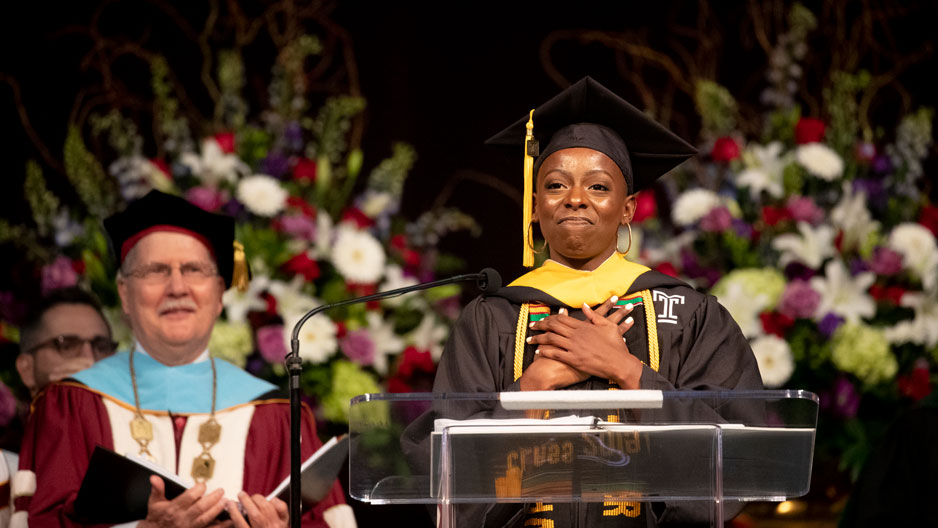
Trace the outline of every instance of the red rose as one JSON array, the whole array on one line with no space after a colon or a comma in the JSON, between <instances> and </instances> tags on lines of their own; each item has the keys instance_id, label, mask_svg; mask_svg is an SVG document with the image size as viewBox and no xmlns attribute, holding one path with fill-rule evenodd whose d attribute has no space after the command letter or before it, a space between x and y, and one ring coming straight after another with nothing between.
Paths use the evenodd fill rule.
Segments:
<instances>
[{"instance_id":1,"label":"red rose","mask_svg":"<svg viewBox=\"0 0 938 528\"><path fill-rule=\"evenodd\" d=\"M776 312L763 312L759 315L764 331L768 334L776 335L778 337L784 339L784 333L795 323L794 319L786 315Z\"/></svg>"},{"instance_id":2,"label":"red rose","mask_svg":"<svg viewBox=\"0 0 938 528\"><path fill-rule=\"evenodd\" d=\"M347 327L344 321L335 321L336 331L336 335L337 339L344 338L347 334Z\"/></svg>"},{"instance_id":3,"label":"red rose","mask_svg":"<svg viewBox=\"0 0 938 528\"><path fill-rule=\"evenodd\" d=\"M762 209L762 217L764 222L769 226L774 226L783 221L791 220L792 217L791 213L787 207L764 206Z\"/></svg>"},{"instance_id":4,"label":"red rose","mask_svg":"<svg viewBox=\"0 0 938 528\"><path fill-rule=\"evenodd\" d=\"M230 154L235 152L235 137L234 133L228 132L224 132L215 135L214 138L223 152Z\"/></svg>"},{"instance_id":5,"label":"red rose","mask_svg":"<svg viewBox=\"0 0 938 528\"><path fill-rule=\"evenodd\" d=\"M419 371L426 373L433 373L435 368L430 351L421 351L413 346L408 346L404 351L398 369L398 375L409 378Z\"/></svg>"},{"instance_id":6,"label":"red rose","mask_svg":"<svg viewBox=\"0 0 938 528\"><path fill-rule=\"evenodd\" d=\"M402 380L396 377L393 377L387 380L387 388L389 393L408 393L412 392L412 387Z\"/></svg>"},{"instance_id":7,"label":"red rose","mask_svg":"<svg viewBox=\"0 0 938 528\"><path fill-rule=\"evenodd\" d=\"M277 299L271 294L265 291L262 297L266 304L266 313L270 315L277 315Z\"/></svg>"},{"instance_id":8,"label":"red rose","mask_svg":"<svg viewBox=\"0 0 938 528\"><path fill-rule=\"evenodd\" d=\"M914 400L918 401L931 394L932 389L930 383L928 364L927 360L921 358L916 361L913 370L908 374L898 376L898 387L901 394Z\"/></svg>"},{"instance_id":9,"label":"red rose","mask_svg":"<svg viewBox=\"0 0 938 528\"><path fill-rule=\"evenodd\" d=\"M83 275L86 269L85 262L81 259L71 260L71 266L75 273L79 275Z\"/></svg>"},{"instance_id":10,"label":"red rose","mask_svg":"<svg viewBox=\"0 0 938 528\"><path fill-rule=\"evenodd\" d=\"M304 252L293 257L283 264L282 268L285 272L304 276L307 281L312 281L320 276L320 270L317 262L311 258Z\"/></svg>"},{"instance_id":11,"label":"red rose","mask_svg":"<svg viewBox=\"0 0 938 528\"><path fill-rule=\"evenodd\" d=\"M654 190L649 189L638 192L636 199L636 209L632 221L638 223L655 216L657 207Z\"/></svg>"},{"instance_id":12,"label":"red rose","mask_svg":"<svg viewBox=\"0 0 938 528\"><path fill-rule=\"evenodd\" d=\"M824 122L816 118L802 117L795 126L795 140L797 144L805 144L815 142L820 142L823 138L825 134L825 126Z\"/></svg>"},{"instance_id":13,"label":"red rose","mask_svg":"<svg viewBox=\"0 0 938 528\"><path fill-rule=\"evenodd\" d=\"M675 267L669 262L663 262L656 266L654 269L659 272L672 277L678 278L678 273Z\"/></svg>"},{"instance_id":14,"label":"red rose","mask_svg":"<svg viewBox=\"0 0 938 528\"><path fill-rule=\"evenodd\" d=\"M297 181L313 182L316 180L317 170L317 165L316 161L311 160L304 158L299 158L293 166L293 179Z\"/></svg>"},{"instance_id":15,"label":"red rose","mask_svg":"<svg viewBox=\"0 0 938 528\"><path fill-rule=\"evenodd\" d=\"M316 209L300 197L293 196L289 196L286 201L288 207L300 210L303 215L311 218L315 218L317 214Z\"/></svg>"},{"instance_id":16,"label":"red rose","mask_svg":"<svg viewBox=\"0 0 938 528\"><path fill-rule=\"evenodd\" d=\"M876 301L887 301L897 306L900 305L901 299L906 291L904 288L897 286L884 287L874 283L869 289L869 293Z\"/></svg>"},{"instance_id":17,"label":"red rose","mask_svg":"<svg viewBox=\"0 0 938 528\"><path fill-rule=\"evenodd\" d=\"M420 254L416 251L409 249L401 249L401 255L406 267L413 268L418 268L421 262L421 258Z\"/></svg>"},{"instance_id":18,"label":"red rose","mask_svg":"<svg viewBox=\"0 0 938 528\"><path fill-rule=\"evenodd\" d=\"M938 238L938 206L932 205L928 205L921 210L918 222L919 223L928 229Z\"/></svg>"},{"instance_id":19,"label":"red rose","mask_svg":"<svg viewBox=\"0 0 938 528\"><path fill-rule=\"evenodd\" d=\"M390 246L398 250L404 250L407 246L407 240L405 235L401 234L397 234L392 236L390 240Z\"/></svg>"},{"instance_id":20,"label":"red rose","mask_svg":"<svg viewBox=\"0 0 938 528\"><path fill-rule=\"evenodd\" d=\"M740 154L740 148L734 139L728 136L722 136L715 141L711 154L712 159L717 162L727 162L739 158Z\"/></svg>"},{"instance_id":21,"label":"red rose","mask_svg":"<svg viewBox=\"0 0 938 528\"><path fill-rule=\"evenodd\" d=\"M342 215L341 221L353 221L359 229L367 228L373 225L374 221L357 208L353 207L345 210Z\"/></svg>"}]
</instances>

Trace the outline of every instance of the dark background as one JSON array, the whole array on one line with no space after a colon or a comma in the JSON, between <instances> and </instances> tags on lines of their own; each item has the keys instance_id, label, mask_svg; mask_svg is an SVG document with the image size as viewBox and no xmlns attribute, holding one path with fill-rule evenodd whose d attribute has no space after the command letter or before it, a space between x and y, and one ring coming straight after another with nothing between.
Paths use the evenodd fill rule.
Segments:
<instances>
[{"instance_id":1,"label":"dark background","mask_svg":"<svg viewBox=\"0 0 938 528\"><path fill-rule=\"evenodd\" d=\"M548 61L541 43L556 30L596 29L627 33L668 54L670 40L683 36L673 28L694 26L703 6L688 2L604 2L558 3L472 2L397 3L349 0L330 5L330 19L347 31L358 68L361 92L368 102L364 126L365 172L389 154L393 141L406 141L416 148L418 160L405 187L402 212L412 220L447 193L445 203L475 216L484 230L480 238L457 234L444 240L444 247L466 259L468 270L494 265L507 278L520 274L520 155L483 148L482 141L586 73L637 103L636 87L623 76L626 65L608 46L565 39L551 47ZM6 4L0 24L0 72L18 81L22 103L37 134L59 160L74 97L79 88L101 82L99 77L79 63L89 50L90 40L71 29L88 25L98 2L38 2ZM718 39L716 78L740 99L755 100L764 85L765 55L753 39L748 11L756 3L720 2L705 10L716 9L705 30ZM180 36L173 23L146 1L112 2L98 26L166 54L177 76L198 78L198 54ZM901 8L883 45L926 54L901 73L900 82L915 106L936 104L938 85L930 74L935 71L933 23L938 7L929 2L910 2ZM37 149L25 134L10 86L0 83L0 117L2 121L0 214L14 221L28 221L29 212L21 193L25 159L39 158ZM262 94L272 55L260 44L245 58L252 78L246 90ZM677 97L671 127L694 143L699 127L690 98ZM822 71L827 56L838 49L822 29L816 31L807 63ZM205 3L187 2L175 6L180 15L198 24L204 18ZM45 166L50 187L68 202L71 196L63 175ZM146 90L147 71L129 64L122 71L131 86ZM860 25L864 9L884 7L877 2L850 2L844 16ZM887 101L880 111L890 131L898 118L897 104ZM814 12L831 18L832 2L807 2ZM666 89L670 81L664 76L650 75L646 82L654 89ZM873 57L863 65L875 71L888 69L882 58ZM508 191L483 183L494 177L508 183ZM209 99L197 92L189 93L195 103L208 107ZM248 14L265 3L242 2ZM15 257L7 247L0 252L4 260Z\"/></svg>"}]
</instances>

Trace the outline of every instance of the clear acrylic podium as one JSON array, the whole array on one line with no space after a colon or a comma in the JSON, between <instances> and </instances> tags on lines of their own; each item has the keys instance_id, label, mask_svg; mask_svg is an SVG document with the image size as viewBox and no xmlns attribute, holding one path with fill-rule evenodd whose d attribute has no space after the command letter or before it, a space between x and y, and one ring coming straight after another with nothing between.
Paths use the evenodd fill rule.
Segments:
<instances>
[{"instance_id":1,"label":"clear acrylic podium","mask_svg":"<svg viewBox=\"0 0 938 528\"><path fill-rule=\"evenodd\" d=\"M666 507L687 508L701 521L722 527L726 502L761 500L780 501L808 493L818 408L818 397L805 391L553 391L549 392L368 394L353 398L350 411L350 493L353 498L374 504L437 503L441 527L457 526L457 508L464 504L539 503L664 503Z\"/></svg>"}]
</instances>

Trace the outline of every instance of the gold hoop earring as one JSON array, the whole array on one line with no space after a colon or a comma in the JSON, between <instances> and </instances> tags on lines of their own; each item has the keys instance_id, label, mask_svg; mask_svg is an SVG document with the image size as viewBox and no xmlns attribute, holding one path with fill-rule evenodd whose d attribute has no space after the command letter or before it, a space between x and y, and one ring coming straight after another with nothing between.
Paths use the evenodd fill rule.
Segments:
<instances>
[{"instance_id":1,"label":"gold hoop earring","mask_svg":"<svg viewBox=\"0 0 938 528\"><path fill-rule=\"evenodd\" d=\"M547 246L546 240L540 249L535 249L533 241L533 222L529 220L527 231L527 244L528 246L534 254L539 254L543 253Z\"/></svg>"},{"instance_id":2,"label":"gold hoop earring","mask_svg":"<svg viewBox=\"0 0 938 528\"><path fill-rule=\"evenodd\" d=\"M621 251L620 246L621 248L621 243L620 239L621 231L617 231L617 250L624 255L628 255L631 248L632 242L632 232L630 224L628 221L625 225L628 229L628 235L629 233L628 242L628 246L625 251Z\"/></svg>"}]
</instances>

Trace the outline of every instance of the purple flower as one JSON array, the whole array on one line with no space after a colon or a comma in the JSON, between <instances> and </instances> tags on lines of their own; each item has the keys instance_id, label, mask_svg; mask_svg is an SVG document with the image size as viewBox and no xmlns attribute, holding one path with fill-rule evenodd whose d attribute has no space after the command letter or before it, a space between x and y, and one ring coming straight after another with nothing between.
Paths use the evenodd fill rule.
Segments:
<instances>
[{"instance_id":1,"label":"purple flower","mask_svg":"<svg viewBox=\"0 0 938 528\"><path fill-rule=\"evenodd\" d=\"M886 276L897 274L902 270L902 255L897 252L885 247L876 247L868 264L870 269L879 275Z\"/></svg>"},{"instance_id":2,"label":"purple flower","mask_svg":"<svg viewBox=\"0 0 938 528\"><path fill-rule=\"evenodd\" d=\"M751 225L740 219L732 219L732 226L737 235L738 236L744 239L751 239L753 234L753 229Z\"/></svg>"},{"instance_id":3,"label":"purple flower","mask_svg":"<svg viewBox=\"0 0 938 528\"><path fill-rule=\"evenodd\" d=\"M78 276L73 267L72 262L69 258L59 255L54 262L43 267L41 271L41 290L44 295L53 290L66 287L74 286L78 280Z\"/></svg>"},{"instance_id":4,"label":"purple flower","mask_svg":"<svg viewBox=\"0 0 938 528\"><path fill-rule=\"evenodd\" d=\"M824 212L821 208L819 208L811 198L799 196L791 196L786 205L794 220L799 221L806 222L812 225L816 225L823 220Z\"/></svg>"},{"instance_id":5,"label":"purple flower","mask_svg":"<svg viewBox=\"0 0 938 528\"><path fill-rule=\"evenodd\" d=\"M271 176L278 179L282 179L289 172L290 168L289 159L277 153L271 153L260 161L260 172Z\"/></svg>"},{"instance_id":6,"label":"purple flower","mask_svg":"<svg viewBox=\"0 0 938 528\"><path fill-rule=\"evenodd\" d=\"M298 122L290 122L285 126L283 139L286 141L288 148L294 151L300 151L303 147L303 139L302 128Z\"/></svg>"},{"instance_id":7,"label":"purple flower","mask_svg":"<svg viewBox=\"0 0 938 528\"><path fill-rule=\"evenodd\" d=\"M806 281L800 280L796 280L789 283L783 293L779 303L778 310L781 314L786 315L792 318L809 318L813 317L820 301L820 294L813 289Z\"/></svg>"},{"instance_id":8,"label":"purple flower","mask_svg":"<svg viewBox=\"0 0 938 528\"><path fill-rule=\"evenodd\" d=\"M285 215L280 218L280 223L284 232L296 238L311 241L315 241L316 237L316 222L305 215L298 214L296 215Z\"/></svg>"},{"instance_id":9,"label":"purple flower","mask_svg":"<svg viewBox=\"0 0 938 528\"><path fill-rule=\"evenodd\" d=\"M14 396L7 386L0 380L0 427L5 427L16 415L16 400Z\"/></svg>"},{"instance_id":10,"label":"purple flower","mask_svg":"<svg viewBox=\"0 0 938 528\"><path fill-rule=\"evenodd\" d=\"M813 269L799 262L791 262L784 268L784 275L791 280L801 280L806 281L813 277L816 273Z\"/></svg>"},{"instance_id":11,"label":"purple flower","mask_svg":"<svg viewBox=\"0 0 938 528\"><path fill-rule=\"evenodd\" d=\"M340 341L339 345L343 353L350 359L361 365L371 365L374 361L375 346L368 331L366 330L356 330L348 332L346 336Z\"/></svg>"},{"instance_id":12,"label":"purple flower","mask_svg":"<svg viewBox=\"0 0 938 528\"><path fill-rule=\"evenodd\" d=\"M268 362L273 364L282 363L287 352L284 340L284 329L282 325L268 325L258 329L256 333L258 347L261 355Z\"/></svg>"},{"instance_id":13,"label":"purple flower","mask_svg":"<svg viewBox=\"0 0 938 528\"><path fill-rule=\"evenodd\" d=\"M851 276L855 276L859 274L864 272L869 271L869 265L861 259L855 258L850 260L850 270Z\"/></svg>"},{"instance_id":14,"label":"purple flower","mask_svg":"<svg viewBox=\"0 0 938 528\"><path fill-rule=\"evenodd\" d=\"M712 268L708 268L700 265L699 261L694 253L686 249L681 251L681 267L684 274L691 278L700 278L704 280L708 288L712 286L719 280L721 276L720 271Z\"/></svg>"},{"instance_id":15,"label":"purple flower","mask_svg":"<svg viewBox=\"0 0 938 528\"><path fill-rule=\"evenodd\" d=\"M844 377L839 377L836 381L830 393L824 395L822 406L830 410L837 416L848 419L856 416L858 411L860 400L860 396L853 384Z\"/></svg>"},{"instance_id":16,"label":"purple flower","mask_svg":"<svg viewBox=\"0 0 938 528\"><path fill-rule=\"evenodd\" d=\"M892 165L890 160L888 156L880 154L882 155L877 155L872 164L872 169L877 173L882 174L886 174L892 171Z\"/></svg>"},{"instance_id":17,"label":"purple flower","mask_svg":"<svg viewBox=\"0 0 938 528\"><path fill-rule=\"evenodd\" d=\"M859 178L853 181L853 188L855 192L863 192L866 196L869 204L873 207L879 209L883 209L887 205L888 195L885 190L882 180L863 178Z\"/></svg>"},{"instance_id":18,"label":"purple flower","mask_svg":"<svg viewBox=\"0 0 938 528\"><path fill-rule=\"evenodd\" d=\"M186 192L186 198L189 202L206 211L213 212L217 211L222 205L225 199L224 195L218 190L205 187L193 187Z\"/></svg>"},{"instance_id":19,"label":"purple flower","mask_svg":"<svg viewBox=\"0 0 938 528\"><path fill-rule=\"evenodd\" d=\"M224 204L223 209L224 213L237 219L245 216L246 208L237 200L232 198Z\"/></svg>"},{"instance_id":20,"label":"purple flower","mask_svg":"<svg viewBox=\"0 0 938 528\"><path fill-rule=\"evenodd\" d=\"M830 338L840 325L844 322L843 318L834 313L827 313L821 320L818 325L819 330L825 337Z\"/></svg>"},{"instance_id":21,"label":"purple flower","mask_svg":"<svg viewBox=\"0 0 938 528\"><path fill-rule=\"evenodd\" d=\"M729 228L732 222L732 216L726 207L715 207L708 212L700 221L700 227L703 231L710 232L721 232Z\"/></svg>"}]
</instances>

